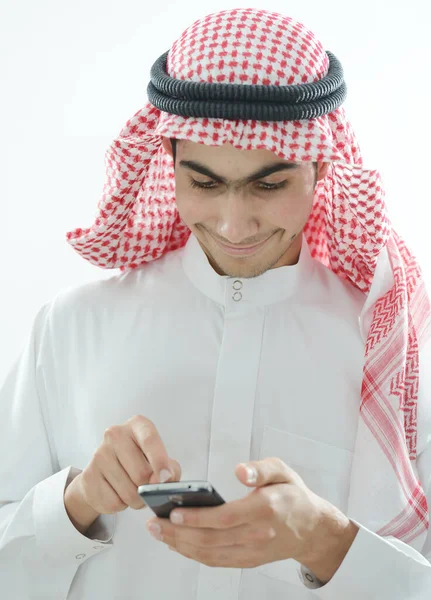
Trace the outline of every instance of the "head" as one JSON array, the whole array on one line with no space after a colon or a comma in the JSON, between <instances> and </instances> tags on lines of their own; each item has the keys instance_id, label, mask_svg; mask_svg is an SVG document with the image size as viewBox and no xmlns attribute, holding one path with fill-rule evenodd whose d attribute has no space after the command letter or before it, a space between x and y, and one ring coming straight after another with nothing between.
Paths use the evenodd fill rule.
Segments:
<instances>
[{"instance_id":1,"label":"head","mask_svg":"<svg viewBox=\"0 0 431 600\"><path fill-rule=\"evenodd\" d=\"M302 239L302 231L312 210L316 183L325 177L329 163L321 162L289 162L266 150L240 150L231 145L211 146L184 140L173 141L163 138L164 149L175 159L176 203L180 216L198 240L210 263L218 274L244 278L258 276L270 269L294 264L298 261ZM263 244L246 255L234 255L219 244L238 248Z\"/></svg>"}]
</instances>

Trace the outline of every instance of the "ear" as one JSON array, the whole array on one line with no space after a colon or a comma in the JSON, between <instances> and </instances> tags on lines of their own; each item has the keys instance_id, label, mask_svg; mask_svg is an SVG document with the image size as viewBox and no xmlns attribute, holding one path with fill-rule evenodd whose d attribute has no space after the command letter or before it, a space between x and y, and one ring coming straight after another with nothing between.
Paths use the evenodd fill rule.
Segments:
<instances>
[{"instance_id":1,"label":"ear","mask_svg":"<svg viewBox=\"0 0 431 600\"><path fill-rule=\"evenodd\" d=\"M323 162L318 162L317 177L316 181L319 181L325 178L327 174L330 164L331 163Z\"/></svg>"},{"instance_id":2,"label":"ear","mask_svg":"<svg viewBox=\"0 0 431 600\"><path fill-rule=\"evenodd\" d=\"M163 137L162 140L162 144L165 151L173 158L173 154L172 145L170 139L166 137Z\"/></svg>"}]
</instances>

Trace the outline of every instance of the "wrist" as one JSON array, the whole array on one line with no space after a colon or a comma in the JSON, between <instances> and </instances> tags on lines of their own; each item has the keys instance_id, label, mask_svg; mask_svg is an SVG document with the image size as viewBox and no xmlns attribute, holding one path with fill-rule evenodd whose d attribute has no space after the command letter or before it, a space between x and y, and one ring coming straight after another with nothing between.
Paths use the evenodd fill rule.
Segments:
<instances>
[{"instance_id":1,"label":"wrist","mask_svg":"<svg viewBox=\"0 0 431 600\"><path fill-rule=\"evenodd\" d=\"M331 508L322 520L319 529L319 533L316 537L316 542L314 545L314 551L300 561L302 565L307 568L324 584L330 581L343 562L347 554L357 535L359 528L337 509L331 506Z\"/></svg>"},{"instance_id":2,"label":"wrist","mask_svg":"<svg viewBox=\"0 0 431 600\"><path fill-rule=\"evenodd\" d=\"M100 515L99 513L86 503L79 491L79 474L66 488L64 494L64 505L69 518L73 525L83 536L89 528Z\"/></svg>"}]
</instances>

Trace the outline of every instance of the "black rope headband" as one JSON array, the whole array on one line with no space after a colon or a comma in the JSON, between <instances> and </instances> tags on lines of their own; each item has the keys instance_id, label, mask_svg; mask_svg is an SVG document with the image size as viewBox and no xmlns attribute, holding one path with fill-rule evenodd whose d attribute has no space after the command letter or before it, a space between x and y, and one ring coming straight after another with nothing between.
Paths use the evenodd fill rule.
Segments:
<instances>
[{"instance_id":1,"label":"black rope headband","mask_svg":"<svg viewBox=\"0 0 431 600\"><path fill-rule=\"evenodd\" d=\"M188 117L220 118L230 120L288 121L295 120L309 120L332 112L342 104L346 98L347 90L344 80L342 67L335 55L328 51L329 67L327 75L317 82L286 86L229 84L185 81L172 78L166 72L168 52L158 58L151 68L151 80L147 89L148 98L151 104L163 112Z\"/></svg>"}]
</instances>

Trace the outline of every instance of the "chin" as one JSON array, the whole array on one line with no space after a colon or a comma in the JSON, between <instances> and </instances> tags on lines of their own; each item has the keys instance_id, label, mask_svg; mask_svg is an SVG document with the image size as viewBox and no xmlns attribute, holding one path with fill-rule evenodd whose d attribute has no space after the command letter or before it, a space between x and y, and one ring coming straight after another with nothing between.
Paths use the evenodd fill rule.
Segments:
<instances>
[{"instance_id":1,"label":"chin","mask_svg":"<svg viewBox=\"0 0 431 600\"><path fill-rule=\"evenodd\" d=\"M261 275L271 268L271 262L267 260L258 260L254 257L244 258L234 258L223 256L217 256L212 254L208 256L210 262L213 267L219 274L237 278L253 278Z\"/></svg>"}]
</instances>

